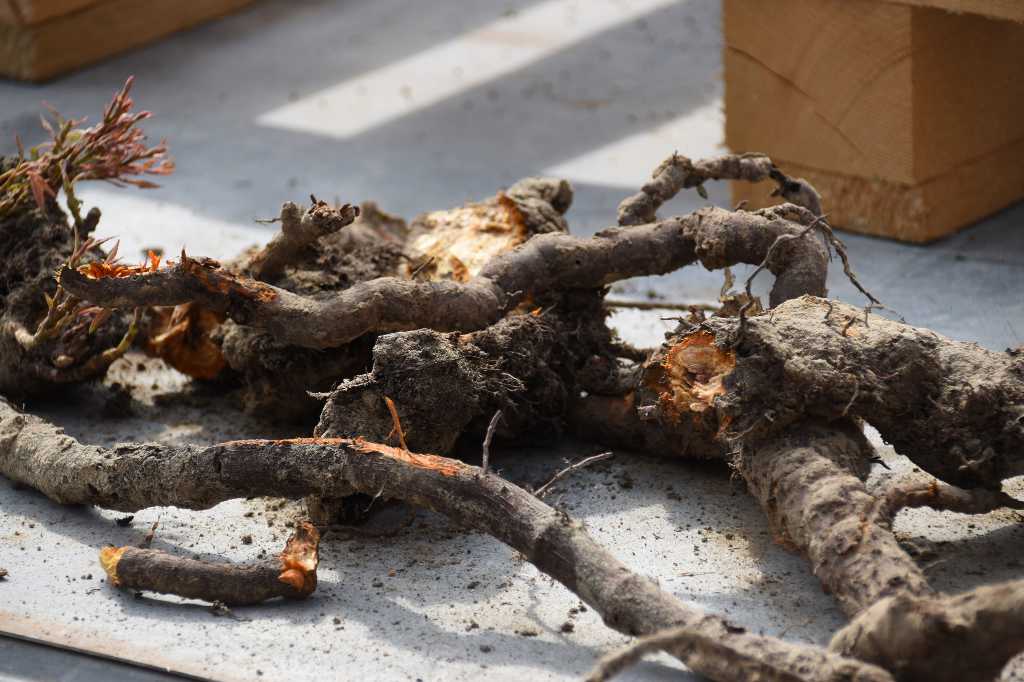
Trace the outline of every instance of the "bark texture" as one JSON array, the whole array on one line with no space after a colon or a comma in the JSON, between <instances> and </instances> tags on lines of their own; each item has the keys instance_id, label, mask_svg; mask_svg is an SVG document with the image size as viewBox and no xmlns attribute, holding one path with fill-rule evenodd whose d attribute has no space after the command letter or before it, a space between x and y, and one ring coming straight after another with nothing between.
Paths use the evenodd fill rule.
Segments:
<instances>
[{"instance_id":1,"label":"bark texture","mask_svg":"<svg viewBox=\"0 0 1024 682\"><path fill-rule=\"evenodd\" d=\"M280 232L262 249L248 259L242 270L257 280L270 281L281 275L287 267L302 260L305 251L323 237L339 230L352 223L359 214L359 209L348 204L334 210L324 202L311 197L312 205L305 211L291 201L283 205L279 218L281 225Z\"/></svg>"},{"instance_id":2,"label":"bark texture","mask_svg":"<svg viewBox=\"0 0 1024 682\"><path fill-rule=\"evenodd\" d=\"M748 443L770 439L807 417L823 419L861 418L879 430L883 438L928 473L959 487L999 489L1002 480L1024 472L1024 352L991 352L974 344L950 340L933 332L876 316L842 303L808 296L784 303L767 314L748 319L742 334L737 319L711 317L696 330L687 330L666 345L680 382L692 382L710 393L699 400L680 400L658 376L660 391L654 391L641 407L664 417L674 410L690 415L707 413L726 439L741 438ZM726 359L710 370L688 357L683 349L698 342Z\"/></svg>"},{"instance_id":3,"label":"bark texture","mask_svg":"<svg viewBox=\"0 0 1024 682\"><path fill-rule=\"evenodd\" d=\"M814 573L850 617L890 595L932 596L934 592L920 568L899 545L891 530L892 515L885 513L883 502L869 494L863 482L867 475L873 450L855 423L846 420L831 424L801 421L779 436L760 445L744 447L736 466L767 515L777 540L782 544L807 555Z\"/></svg>"},{"instance_id":4,"label":"bark texture","mask_svg":"<svg viewBox=\"0 0 1024 682\"><path fill-rule=\"evenodd\" d=\"M993 585L983 586L959 595L941 595L918 597L905 593L886 598L863 612L833 638L830 648L882 666L891 671L898 680L909 682L949 682L996 679L1009 660L1024 649L1024 581L1019 580Z\"/></svg>"},{"instance_id":5,"label":"bark texture","mask_svg":"<svg viewBox=\"0 0 1024 682\"><path fill-rule=\"evenodd\" d=\"M693 635L673 645L671 652L694 670L717 680L888 682L893 678L880 668L805 645L795 645L755 634L687 605L661 590L654 582L632 572L591 538L583 526L507 481L456 460L410 452L361 440L339 439L299 439L279 441L236 441L213 446L121 445L111 449L82 445L46 422L0 402L0 474L37 489L60 503L93 504L126 511L164 505L202 509L234 497L261 495L299 497L311 494L328 497L355 491L392 497L444 514L456 522L483 531L523 553L537 567L569 588L600 613L610 628L638 636L673 626L687 627Z\"/></svg>"},{"instance_id":6,"label":"bark texture","mask_svg":"<svg viewBox=\"0 0 1024 682\"><path fill-rule=\"evenodd\" d=\"M93 279L67 267L60 272L60 281L71 293L106 307L167 306L195 301L238 322L267 331L280 342L311 348L337 347L367 333L429 328L438 331L471 331L487 327L528 298L555 290L599 288L628 277L666 273L697 261L712 269L743 263L760 264L778 236L802 231L799 224L782 218L709 208L684 216L641 226L610 228L587 240L560 234L542 234L491 260L475 277L465 283L452 281L426 282L387 278L365 281L325 298L306 297L234 274L208 261L184 258L176 266L148 274L117 279ZM785 243L768 266L776 276L770 300L777 303L804 293L824 295L828 253L818 240L802 239Z\"/></svg>"},{"instance_id":7,"label":"bark texture","mask_svg":"<svg viewBox=\"0 0 1024 682\"><path fill-rule=\"evenodd\" d=\"M134 547L105 547L100 554L100 563L114 586L129 589L151 591L234 606L252 605L275 598L304 599L316 589L316 571L319 560L318 549L320 536L315 527L305 522L299 524L280 555L274 560L253 564L215 563L180 557L158 550Z\"/></svg>"}]
</instances>

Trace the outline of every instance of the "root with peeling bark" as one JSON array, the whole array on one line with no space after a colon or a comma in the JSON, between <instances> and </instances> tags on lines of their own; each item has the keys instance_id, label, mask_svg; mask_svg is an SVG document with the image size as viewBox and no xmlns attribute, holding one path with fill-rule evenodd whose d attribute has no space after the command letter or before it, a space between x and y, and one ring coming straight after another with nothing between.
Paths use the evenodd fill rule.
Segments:
<instances>
[{"instance_id":1,"label":"root with peeling bark","mask_svg":"<svg viewBox=\"0 0 1024 682\"><path fill-rule=\"evenodd\" d=\"M721 388L711 401L699 401L698 410L681 408L677 402L657 395L648 404L654 411L710 412L726 439L740 437L747 442L767 440L807 417L823 419L860 418L877 428L883 438L925 471L946 482L965 488L980 487L998 489L1003 480L1024 473L1024 352L991 352L973 344L950 340L930 331L887 319L836 301L807 296L780 305L767 314L748 319L742 335L737 319L711 317L697 332L685 332L666 345L667 353L699 337L719 352L735 353L735 359L714 370L723 374ZM693 373L684 360L679 371Z\"/></svg>"},{"instance_id":2,"label":"root with peeling bark","mask_svg":"<svg viewBox=\"0 0 1024 682\"><path fill-rule=\"evenodd\" d=\"M80 444L44 422L0 402L0 472L60 501L132 510L161 504L203 509L231 497L262 495L311 498L328 504L350 494L386 495L440 512L509 544L597 609L612 628L648 638L595 673L601 679L650 650L663 649L716 680L953 680L971 674L992 678L1023 645L1020 581L951 596L937 593L891 532L900 508L924 505L970 513L1023 505L999 490L1004 479L1024 473L1024 353L994 353L869 313L879 303L857 280L810 184L784 176L761 154L692 161L674 154L656 170L651 181L619 207L619 224L587 240L569 236L563 215L573 197L566 182L530 178L483 202L424 215L407 227L366 205L357 220L353 207L283 207L281 233L268 246L229 265L183 255L175 266L108 279L66 266L58 282L70 294L105 307L175 306L155 343L164 358L219 352L222 364L243 376L252 403L262 408L318 390L326 400L313 439L238 441L207 447L121 445L109 450ZM806 555L815 574L852 620L831 642L832 653L757 636L683 604L621 565L587 535L582 526L505 480L437 453L451 452L460 436L548 439L566 430L667 455L724 459L734 467L762 506L780 543ZM727 295L716 317L695 314L650 355L620 344L604 323L603 287L626 277L664 273L698 261L710 269L746 262L775 273L769 311L761 313L751 293ZM718 179L774 180L790 204L755 212L708 209L658 221L656 210L680 190ZM864 483L874 453L860 430L865 421L937 481L919 474L872 493ZM823 298L830 246L838 251L847 275L872 303L867 311ZM147 573L161 574L160 562L147 557ZM188 564L197 573L230 569ZM383 444L395 433L402 447Z\"/></svg>"},{"instance_id":3,"label":"root with peeling bark","mask_svg":"<svg viewBox=\"0 0 1024 682\"><path fill-rule=\"evenodd\" d=\"M801 230L801 225L782 218L708 208L689 215L640 226L610 228L587 240L560 234L539 234L514 250L495 257L469 282L423 282L392 278L381 278L358 283L325 299L309 298L240 276L207 263L185 258L177 266L116 281L92 278L68 267L60 271L59 282L74 294L106 307L169 306L195 301L238 322L267 331L281 342L314 349L341 346L367 333L427 328L439 331L474 331L490 325L528 298L536 298L550 291L599 288L629 277L666 273L699 261L711 270L740 263L760 264L777 236ZM778 303L802 292L824 295L827 253L816 240L798 240L782 248L770 267L777 277L770 299Z\"/></svg>"},{"instance_id":4,"label":"root with peeling bark","mask_svg":"<svg viewBox=\"0 0 1024 682\"><path fill-rule=\"evenodd\" d=\"M508 481L456 460L421 454L357 439L299 439L275 441L236 441L208 447L124 444L111 449L82 445L44 421L0 401L0 472L62 503L93 504L126 511L165 505L203 509L232 498L265 495L296 497L312 494L329 497L352 491L374 494L385 487L390 496L443 514L458 524L478 529L515 548L542 571L559 581L600 613L609 626L626 634L643 635L668 627L684 628L689 636L679 638L670 651L692 669L720 680L810 681L819 682L884 682L892 679L883 669L806 645L791 644L749 632L688 605L661 590L653 581L632 572L593 540L581 525ZM121 561L132 560L143 550L127 550ZM159 589L167 584L151 578L148 589ZM72 477L71 483L53 478L56 472ZM124 568L118 565L114 574L125 580Z\"/></svg>"},{"instance_id":5,"label":"root with peeling bark","mask_svg":"<svg viewBox=\"0 0 1024 682\"><path fill-rule=\"evenodd\" d=\"M300 522L277 560L247 565L215 563L180 557L158 550L134 547L104 547L100 553L100 562L112 585L129 589L169 594L233 606L251 605L275 598L304 599L316 589L316 571L319 560L319 532L309 522Z\"/></svg>"}]
</instances>

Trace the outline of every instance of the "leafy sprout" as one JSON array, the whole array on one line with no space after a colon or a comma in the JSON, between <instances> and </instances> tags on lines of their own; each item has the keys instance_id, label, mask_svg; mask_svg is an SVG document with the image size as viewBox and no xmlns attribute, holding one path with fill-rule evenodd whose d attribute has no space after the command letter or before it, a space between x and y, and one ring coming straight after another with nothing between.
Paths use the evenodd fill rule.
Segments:
<instances>
[{"instance_id":1,"label":"leafy sprout","mask_svg":"<svg viewBox=\"0 0 1024 682\"><path fill-rule=\"evenodd\" d=\"M84 119L66 119L53 109L49 108L52 121L41 115L41 123L51 139L25 152L18 140L18 161L14 167L0 174L0 220L26 208L33 202L41 209L45 207L47 199L55 196L61 188L65 191L76 228L81 225L80 202L74 197L73 186L81 180L104 180L120 186L133 185L142 188L151 188L159 186L144 177L170 174L174 169L173 161L168 156L165 142L149 148L144 133L136 126L152 114L148 111L131 112L134 103L130 93L134 78L130 77L105 108L102 118L96 125L83 129Z\"/></svg>"}]
</instances>

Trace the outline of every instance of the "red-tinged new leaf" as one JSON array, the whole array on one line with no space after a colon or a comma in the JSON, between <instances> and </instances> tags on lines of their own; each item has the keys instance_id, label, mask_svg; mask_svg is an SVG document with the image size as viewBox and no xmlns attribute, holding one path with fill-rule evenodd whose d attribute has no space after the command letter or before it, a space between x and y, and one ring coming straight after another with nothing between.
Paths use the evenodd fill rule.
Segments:
<instances>
[{"instance_id":1,"label":"red-tinged new leaf","mask_svg":"<svg viewBox=\"0 0 1024 682\"><path fill-rule=\"evenodd\" d=\"M27 175L33 197L39 209L45 209L47 192L52 193L42 177L36 171L29 171Z\"/></svg>"},{"instance_id":2,"label":"red-tinged new leaf","mask_svg":"<svg viewBox=\"0 0 1024 682\"><path fill-rule=\"evenodd\" d=\"M105 259L106 263L115 263L117 258L117 254L120 246L120 241L118 240L110 251Z\"/></svg>"}]
</instances>

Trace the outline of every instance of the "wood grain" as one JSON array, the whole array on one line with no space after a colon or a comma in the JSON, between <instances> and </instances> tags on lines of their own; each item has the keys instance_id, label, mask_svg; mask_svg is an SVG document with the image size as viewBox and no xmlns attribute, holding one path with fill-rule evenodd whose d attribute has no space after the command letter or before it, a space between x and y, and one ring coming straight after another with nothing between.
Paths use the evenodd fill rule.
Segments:
<instances>
[{"instance_id":1,"label":"wood grain","mask_svg":"<svg viewBox=\"0 0 1024 682\"><path fill-rule=\"evenodd\" d=\"M922 243L949 233L1024 197L1024 115L1024 81L1020 70L1024 60L1024 24L921 6L928 3L884 2L880 0L778 0L772 4L745 0L724 0L726 143L732 150L766 152L789 173L808 178L821 191L834 224L853 230ZM735 186L734 198L765 206L766 187ZM1024 8L1024 1L1005 5Z\"/></svg>"},{"instance_id":2,"label":"wood grain","mask_svg":"<svg viewBox=\"0 0 1024 682\"><path fill-rule=\"evenodd\" d=\"M941 9L951 13L965 14L972 13L992 18L1024 22L1024 3L1020 0L888 0L895 3L919 7Z\"/></svg>"},{"instance_id":3,"label":"wood grain","mask_svg":"<svg viewBox=\"0 0 1024 682\"><path fill-rule=\"evenodd\" d=\"M946 173L919 184L909 184L824 171L784 160L776 160L785 173L809 180L822 195L823 207L833 225L850 231L918 243L934 241L1014 203L1024 196L1024 143L1022 139L982 158L960 165ZM770 182L756 183L732 182L733 202L747 201L748 208L758 208L778 203L778 199L768 196L774 187Z\"/></svg>"},{"instance_id":4,"label":"wood grain","mask_svg":"<svg viewBox=\"0 0 1024 682\"><path fill-rule=\"evenodd\" d=\"M227 14L250 4L252 0L107 0L97 3L90 3L69 14L54 17L40 23L19 25L0 22L0 75L31 81L43 81L130 49L144 45L170 34ZM8 0L7 11L8 16L17 5L28 0ZM84 0L77 0L77 5L83 5Z\"/></svg>"},{"instance_id":5,"label":"wood grain","mask_svg":"<svg viewBox=\"0 0 1024 682\"><path fill-rule=\"evenodd\" d=\"M7 5L6 10L0 9L0 21L25 25L37 24L58 17L67 15L93 5L99 4L103 0L3 0L3 4Z\"/></svg>"}]
</instances>

